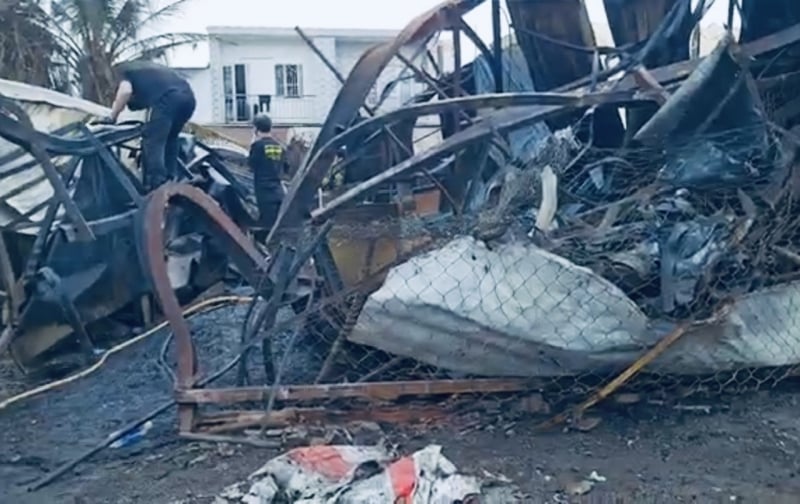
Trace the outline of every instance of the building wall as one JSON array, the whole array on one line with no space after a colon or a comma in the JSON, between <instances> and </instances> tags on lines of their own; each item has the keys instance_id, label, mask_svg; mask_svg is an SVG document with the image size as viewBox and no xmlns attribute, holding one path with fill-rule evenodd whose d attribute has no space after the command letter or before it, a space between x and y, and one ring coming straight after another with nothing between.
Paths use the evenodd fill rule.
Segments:
<instances>
[{"instance_id":1,"label":"building wall","mask_svg":"<svg viewBox=\"0 0 800 504\"><path fill-rule=\"evenodd\" d=\"M194 68L190 69L176 69L190 84L196 97L197 105L191 121L200 124L207 124L213 122L213 104L211 98L212 94L211 81L211 73L209 68Z\"/></svg>"},{"instance_id":2,"label":"building wall","mask_svg":"<svg viewBox=\"0 0 800 504\"><path fill-rule=\"evenodd\" d=\"M209 82L211 102L211 123L225 123L223 67L244 64L246 92L252 105L258 103L258 95L271 95L270 114L276 124L290 126L311 127L318 126L324 121L341 86L339 81L320 59L299 36L235 35L211 35ZM345 78L365 51L376 44L377 40L353 39L345 37L318 36L311 38L317 47ZM281 64L302 65L302 98L276 97L275 66ZM381 110L396 108L422 88L420 84L409 81L398 86ZM395 59L385 70L371 96L373 104L384 87L404 69L403 64Z\"/></svg>"},{"instance_id":3,"label":"building wall","mask_svg":"<svg viewBox=\"0 0 800 504\"><path fill-rule=\"evenodd\" d=\"M225 123L225 111L223 87L223 65L245 64L245 81L246 91L253 104L258 103L258 95L270 95L270 114L276 124L299 125L317 125L323 121L341 86L336 78L310 48L298 37L289 38L273 37L241 37L236 40L221 38L216 45L218 50L211 52L210 77L213 81L213 122ZM302 97L294 98L276 96L275 65L298 65L302 67ZM340 67L338 42L332 37L315 37L315 44L345 75L347 70ZM370 47L369 43L351 45L348 49L363 51Z\"/></svg>"}]
</instances>

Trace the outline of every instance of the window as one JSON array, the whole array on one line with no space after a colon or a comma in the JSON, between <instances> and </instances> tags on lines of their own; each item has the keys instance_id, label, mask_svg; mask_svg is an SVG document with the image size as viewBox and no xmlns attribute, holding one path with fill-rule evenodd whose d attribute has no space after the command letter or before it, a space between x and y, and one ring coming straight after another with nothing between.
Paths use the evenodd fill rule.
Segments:
<instances>
[{"instance_id":1,"label":"window","mask_svg":"<svg viewBox=\"0 0 800 504\"><path fill-rule=\"evenodd\" d=\"M271 105L271 95L257 95L257 103L252 103L253 118L260 114L269 113Z\"/></svg>"},{"instance_id":2,"label":"window","mask_svg":"<svg viewBox=\"0 0 800 504\"><path fill-rule=\"evenodd\" d=\"M247 101L246 76L246 68L244 64L236 64L223 67L223 89L225 101L225 122L243 122L250 120L250 112Z\"/></svg>"},{"instance_id":3,"label":"window","mask_svg":"<svg viewBox=\"0 0 800 504\"><path fill-rule=\"evenodd\" d=\"M303 96L303 82L302 65L290 64L280 64L275 66L276 95L283 97L299 97Z\"/></svg>"}]
</instances>

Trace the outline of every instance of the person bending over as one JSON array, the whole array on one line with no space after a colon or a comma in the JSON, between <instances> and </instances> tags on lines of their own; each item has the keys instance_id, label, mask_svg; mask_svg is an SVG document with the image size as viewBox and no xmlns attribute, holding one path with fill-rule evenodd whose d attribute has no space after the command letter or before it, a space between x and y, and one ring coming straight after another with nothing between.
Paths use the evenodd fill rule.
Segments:
<instances>
[{"instance_id":1,"label":"person bending over","mask_svg":"<svg viewBox=\"0 0 800 504\"><path fill-rule=\"evenodd\" d=\"M115 67L119 83L108 122L115 123L119 115L126 106L133 111L149 109L149 114L144 126L142 137L142 161L143 183L147 191L151 191L177 175L178 151L179 151L178 138L183 127L195 112L196 102L194 94L189 83L174 70L155 63L143 61L134 61L120 64Z\"/></svg>"}]
</instances>

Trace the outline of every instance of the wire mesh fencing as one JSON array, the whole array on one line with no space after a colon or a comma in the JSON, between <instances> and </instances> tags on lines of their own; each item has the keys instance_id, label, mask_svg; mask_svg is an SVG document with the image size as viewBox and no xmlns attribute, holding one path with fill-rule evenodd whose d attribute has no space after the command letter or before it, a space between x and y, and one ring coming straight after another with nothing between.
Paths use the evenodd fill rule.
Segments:
<instances>
[{"instance_id":1,"label":"wire mesh fencing","mask_svg":"<svg viewBox=\"0 0 800 504\"><path fill-rule=\"evenodd\" d=\"M278 310L278 331L265 327L267 383L282 385L391 382L499 378L520 379L544 395L543 412L578 404L594 395L648 390L650 400L676 400L690 395L738 392L775 384L794 373L800 357L800 340L795 329L800 297L800 271L792 152L780 134L758 126L685 139L665 146L612 151L594 147L563 131L544 143L534 161L499 165L473 214L394 217L337 217L327 241L342 284L339 289L326 289Z\"/></svg>"}]
</instances>

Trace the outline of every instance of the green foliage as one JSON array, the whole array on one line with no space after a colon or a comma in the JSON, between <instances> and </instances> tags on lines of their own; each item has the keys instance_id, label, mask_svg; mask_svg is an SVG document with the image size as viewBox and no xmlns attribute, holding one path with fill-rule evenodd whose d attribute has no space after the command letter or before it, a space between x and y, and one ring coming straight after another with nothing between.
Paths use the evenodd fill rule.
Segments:
<instances>
[{"instance_id":1,"label":"green foliage","mask_svg":"<svg viewBox=\"0 0 800 504\"><path fill-rule=\"evenodd\" d=\"M136 59L159 59L170 49L187 44L194 44L204 39L205 35L197 33L165 33L150 35L160 23L177 14L191 0L173 0L158 9L154 7L152 0L51 0L47 12L40 0L22 0L7 16L18 24L8 25L3 21L1 26L13 26L11 31L5 30L0 41L4 56L1 76L34 84L69 89L92 101L107 104L113 99L116 83L112 68L115 64ZM13 64L23 58L30 64L14 68ZM0 10L0 20L4 14Z\"/></svg>"},{"instance_id":2,"label":"green foliage","mask_svg":"<svg viewBox=\"0 0 800 504\"><path fill-rule=\"evenodd\" d=\"M39 5L39 0L12 0L0 3L0 65L0 78L19 81L46 87L59 87L53 79L56 74L51 59L57 48L56 41L45 26L46 19Z\"/></svg>"}]
</instances>

